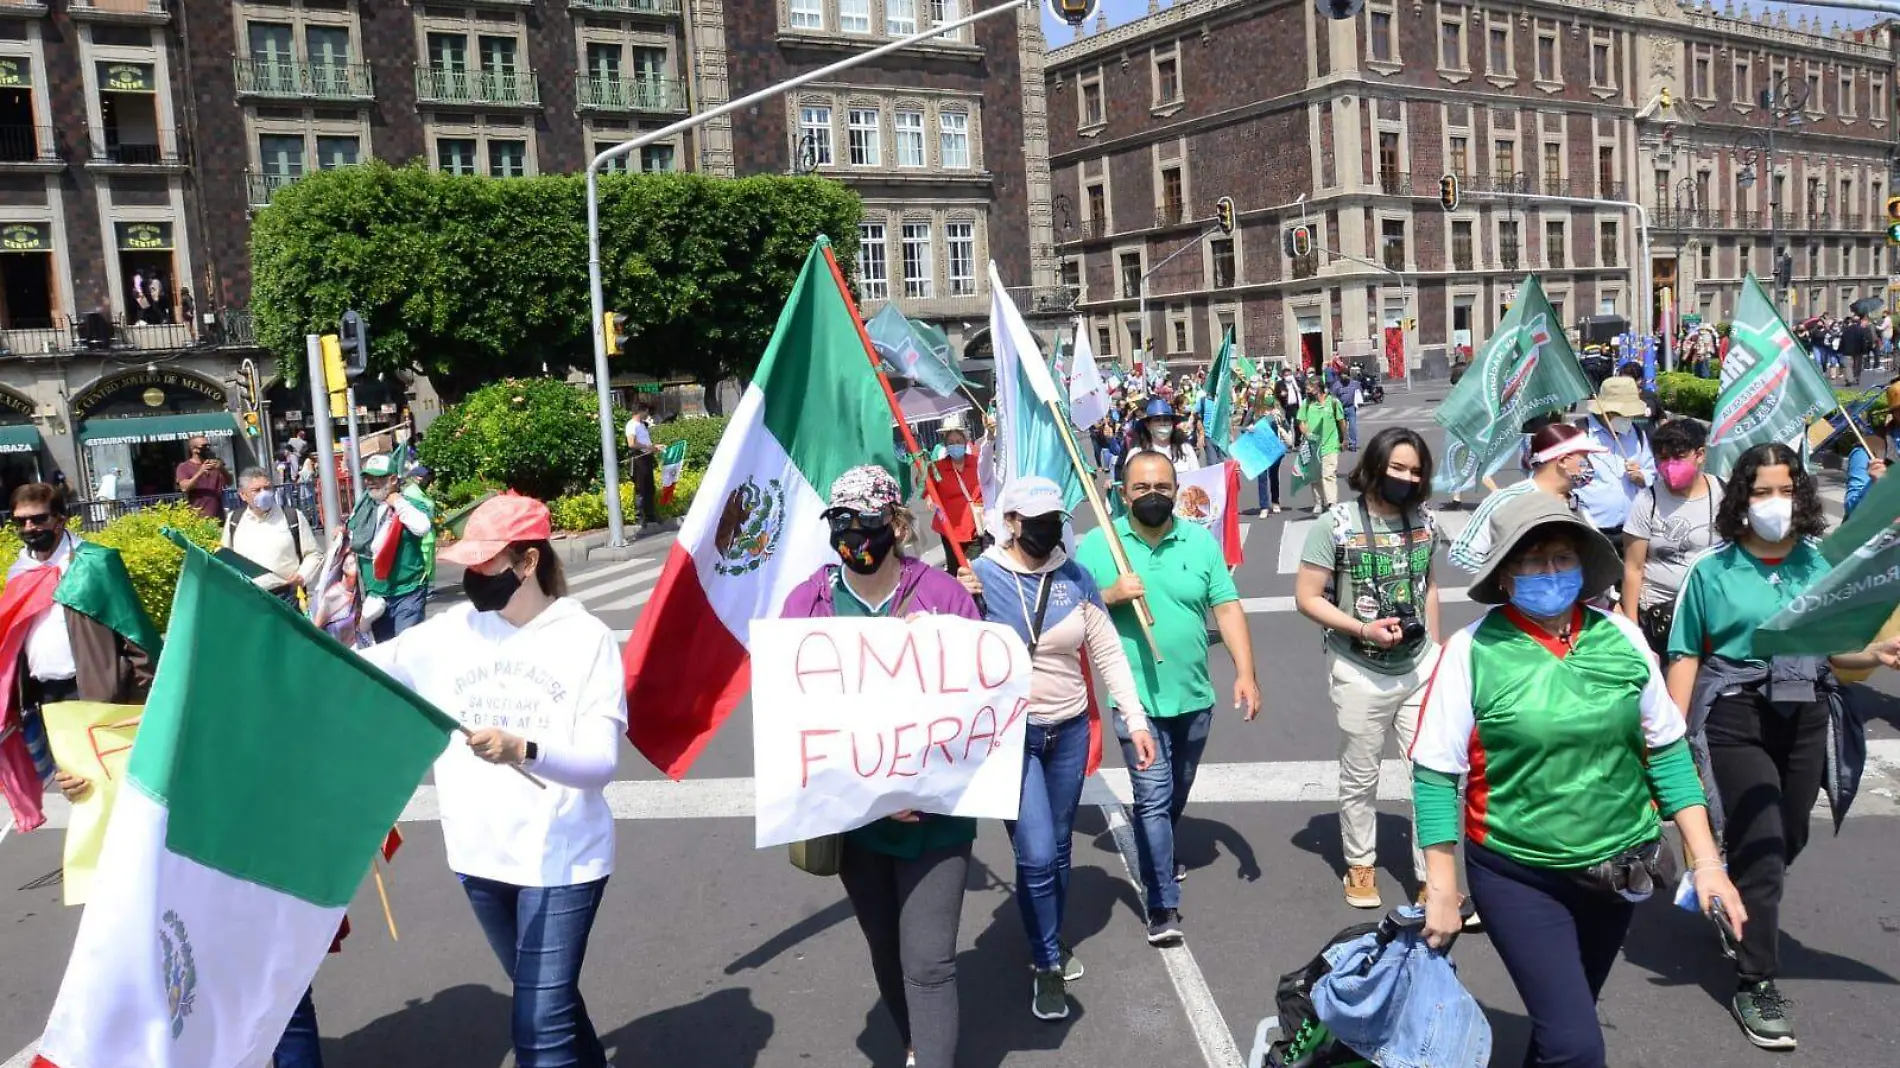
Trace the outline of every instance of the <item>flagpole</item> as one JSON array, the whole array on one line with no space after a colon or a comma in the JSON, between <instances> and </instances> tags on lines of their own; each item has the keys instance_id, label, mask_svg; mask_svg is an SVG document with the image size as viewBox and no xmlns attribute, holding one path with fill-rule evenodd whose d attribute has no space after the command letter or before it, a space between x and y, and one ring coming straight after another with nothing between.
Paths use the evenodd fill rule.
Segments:
<instances>
[{"instance_id":1,"label":"flagpole","mask_svg":"<svg viewBox=\"0 0 1900 1068\"><path fill-rule=\"evenodd\" d=\"M372 870L376 887L381 903L382 910L393 941L399 941L397 930L381 870L381 858L373 858Z\"/></svg>"},{"instance_id":2,"label":"flagpole","mask_svg":"<svg viewBox=\"0 0 1900 1068\"><path fill-rule=\"evenodd\" d=\"M1087 500L1106 539L1118 576L1133 574L1134 570L1107 511L1106 503L1094 481L1093 474L1083 461L1067 420L1055 401L1045 401L1053 416L1066 451L1082 483ZM1132 603L1145 638L1157 664L1164 661L1153 632L1154 618L1144 596L1134 599Z\"/></svg>"}]
</instances>

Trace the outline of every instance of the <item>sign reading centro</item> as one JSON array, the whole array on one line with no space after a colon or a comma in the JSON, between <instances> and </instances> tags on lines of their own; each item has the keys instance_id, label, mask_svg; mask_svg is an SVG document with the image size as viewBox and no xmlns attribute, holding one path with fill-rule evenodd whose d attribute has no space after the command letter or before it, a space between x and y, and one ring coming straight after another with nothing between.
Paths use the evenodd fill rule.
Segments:
<instances>
[{"instance_id":1,"label":"sign reading centro","mask_svg":"<svg viewBox=\"0 0 1900 1068\"><path fill-rule=\"evenodd\" d=\"M854 829L901 811L1014 820L1018 811L1030 678L1030 655L1016 633L1005 626L931 614L911 621L885 618L762 619L752 624L750 644L754 729L757 846L762 848Z\"/></svg>"},{"instance_id":2,"label":"sign reading centro","mask_svg":"<svg viewBox=\"0 0 1900 1068\"><path fill-rule=\"evenodd\" d=\"M220 409L227 405L227 397L223 388L216 383L195 375L172 370L136 371L135 372L100 381L75 396L71 404L74 420L83 420L109 403L125 394L140 396L147 407L157 407L142 398L146 392L155 389L167 394L181 391L196 394Z\"/></svg>"}]
</instances>

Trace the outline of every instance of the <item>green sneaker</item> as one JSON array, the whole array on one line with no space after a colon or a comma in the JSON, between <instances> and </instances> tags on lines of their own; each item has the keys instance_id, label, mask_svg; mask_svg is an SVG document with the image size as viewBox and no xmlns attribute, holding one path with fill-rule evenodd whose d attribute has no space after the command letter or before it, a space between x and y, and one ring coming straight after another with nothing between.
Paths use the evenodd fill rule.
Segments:
<instances>
[{"instance_id":1,"label":"green sneaker","mask_svg":"<svg viewBox=\"0 0 1900 1068\"><path fill-rule=\"evenodd\" d=\"M1074 955L1072 948L1066 942L1059 943L1060 951L1060 969L1062 977L1065 982L1076 982L1085 975L1085 969L1083 965Z\"/></svg>"},{"instance_id":2,"label":"green sneaker","mask_svg":"<svg viewBox=\"0 0 1900 1068\"><path fill-rule=\"evenodd\" d=\"M1779 992L1773 980L1764 980L1743 988L1734 995L1731 1005L1732 1013L1750 1041L1757 1047L1772 1050L1792 1050L1797 1044L1788 1010L1789 1003Z\"/></svg>"},{"instance_id":3,"label":"green sneaker","mask_svg":"<svg viewBox=\"0 0 1900 1068\"><path fill-rule=\"evenodd\" d=\"M1060 1020L1068 1017L1069 1009L1063 976L1059 969L1039 970L1033 973L1032 1013L1036 1018L1047 1021Z\"/></svg>"}]
</instances>

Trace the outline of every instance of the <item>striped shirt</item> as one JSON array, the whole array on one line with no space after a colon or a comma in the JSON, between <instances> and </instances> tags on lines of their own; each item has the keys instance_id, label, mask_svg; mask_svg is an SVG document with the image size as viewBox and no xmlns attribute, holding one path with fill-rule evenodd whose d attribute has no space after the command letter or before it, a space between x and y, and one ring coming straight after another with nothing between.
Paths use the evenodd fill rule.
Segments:
<instances>
[{"instance_id":1,"label":"striped shirt","mask_svg":"<svg viewBox=\"0 0 1900 1068\"><path fill-rule=\"evenodd\" d=\"M1452 564L1468 572L1476 573L1483 565L1492 545L1491 516L1503 505L1516 498L1539 489L1534 481L1528 478L1492 493L1480 504L1469 522L1448 551L1448 558Z\"/></svg>"}]
</instances>

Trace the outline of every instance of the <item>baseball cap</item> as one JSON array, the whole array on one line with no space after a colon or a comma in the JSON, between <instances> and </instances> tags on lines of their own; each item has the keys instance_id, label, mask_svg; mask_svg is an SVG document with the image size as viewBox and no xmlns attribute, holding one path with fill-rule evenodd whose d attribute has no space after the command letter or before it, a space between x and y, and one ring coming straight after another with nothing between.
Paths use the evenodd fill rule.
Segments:
<instances>
[{"instance_id":1,"label":"baseball cap","mask_svg":"<svg viewBox=\"0 0 1900 1068\"><path fill-rule=\"evenodd\" d=\"M362 474L366 477L388 477L396 474L396 466L393 456L388 453L379 453L364 460L362 464Z\"/></svg>"},{"instance_id":2,"label":"baseball cap","mask_svg":"<svg viewBox=\"0 0 1900 1068\"><path fill-rule=\"evenodd\" d=\"M863 465L847 470L836 479L830 488L828 512L845 511L863 514L879 513L898 504L901 492L895 478L882 467L874 465Z\"/></svg>"},{"instance_id":3,"label":"baseball cap","mask_svg":"<svg viewBox=\"0 0 1900 1068\"><path fill-rule=\"evenodd\" d=\"M552 534L549 510L542 501L512 493L495 496L479 505L468 517L460 539L439 553L440 558L464 567L479 565L492 559L514 542L547 540Z\"/></svg>"},{"instance_id":4,"label":"baseball cap","mask_svg":"<svg viewBox=\"0 0 1900 1068\"><path fill-rule=\"evenodd\" d=\"M1014 514L1025 517L1034 517L1052 514L1067 515L1068 511L1060 490L1052 480L1039 476L1026 476L1008 484L1001 496L1001 506L1004 514Z\"/></svg>"}]
</instances>

